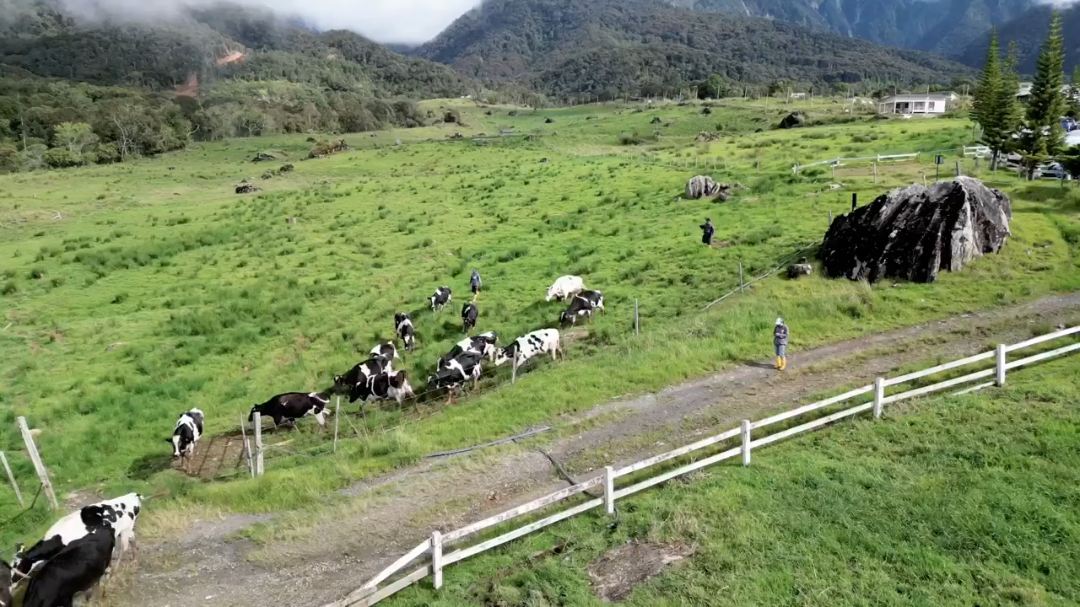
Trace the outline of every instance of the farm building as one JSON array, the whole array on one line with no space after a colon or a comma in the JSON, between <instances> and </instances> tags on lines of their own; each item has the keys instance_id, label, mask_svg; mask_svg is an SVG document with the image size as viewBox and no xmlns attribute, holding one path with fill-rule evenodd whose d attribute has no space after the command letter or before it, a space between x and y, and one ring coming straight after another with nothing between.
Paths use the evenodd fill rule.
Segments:
<instances>
[{"instance_id":1,"label":"farm building","mask_svg":"<svg viewBox=\"0 0 1080 607\"><path fill-rule=\"evenodd\" d=\"M918 115L923 114L933 115L944 114L954 100L954 95L947 93L933 93L929 94L904 94L892 96L878 101L878 114Z\"/></svg>"}]
</instances>

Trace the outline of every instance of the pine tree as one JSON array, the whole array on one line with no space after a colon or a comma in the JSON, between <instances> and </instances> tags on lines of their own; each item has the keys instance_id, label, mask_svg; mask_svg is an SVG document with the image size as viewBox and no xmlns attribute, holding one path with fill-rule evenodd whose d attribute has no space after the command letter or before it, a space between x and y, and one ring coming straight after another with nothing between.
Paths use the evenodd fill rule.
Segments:
<instances>
[{"instance_id":1,"label":"pine tree","mask_svg":"<svg viewBox=\"0 0 1080 607\"><path fill-rule=\"evenodd\" d=\"M1066 110L1065 96L1062 90L1064 83L1064 47L1061 15L1055 11L1051 20L1050 31L1039 56L1030 99L1028 104L1024 135L1021 139L1021 147L1028 178L1032 179L1038 166L1061 151L1064 146L1064 133L1060 126L1060 120Z\"/></svg>"},{"instance_id":2,"label":"pine tree","mask_svg":"<svg viewBox=\"0 0 1080 607\"><path fill-rule=\"evenodd\" d=\"M1069 114L1075 118L1080 116L1080 65L1075 66L1072 74L1067 102Z\"/></svg>"},{"instance_id":3,"label":"pine tree","mask_svg":"<svg viewBox=\"0 0 1080 607\"><path fill-rule=\"evenodd\" d=\"M991 170L996 169L999 158L1011 139L1015 126L1011 110L1015 107L1015 91L1011 92L1007 87L1009 78L1003 73L1000 55L1000 47L998 35L995 30L992 34L985 64L978 83L973 94L974 98L971 113L972 119L982 127L982 143L991 149Z\"/></svg>"}]
</instances>

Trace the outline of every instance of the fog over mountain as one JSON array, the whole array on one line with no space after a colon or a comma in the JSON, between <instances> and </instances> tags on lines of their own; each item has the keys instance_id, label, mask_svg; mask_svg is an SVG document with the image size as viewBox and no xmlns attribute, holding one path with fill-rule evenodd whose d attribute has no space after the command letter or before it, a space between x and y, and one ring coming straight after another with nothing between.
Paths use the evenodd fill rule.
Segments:
<instances>
[{"instance_id":1,"label":"fog over mountain","mask_svg":"<svg viewBox=\"0 0 1080 607\"><path fill-rule=\"evenodd\" d=\"M418 44L434 37L455 19L478 4L480 0L230 0L229 3L269 9L283 16L296 17L318 29L350 29L380 42ZM182 13L185 7L202 7L221 3L220 0L50 0L46 3L62 6L67 11L88 20L128 21L133 20L164 20ZM42 0L0 0L0 19L42 4Z\"/></svg>"}]
</instances>

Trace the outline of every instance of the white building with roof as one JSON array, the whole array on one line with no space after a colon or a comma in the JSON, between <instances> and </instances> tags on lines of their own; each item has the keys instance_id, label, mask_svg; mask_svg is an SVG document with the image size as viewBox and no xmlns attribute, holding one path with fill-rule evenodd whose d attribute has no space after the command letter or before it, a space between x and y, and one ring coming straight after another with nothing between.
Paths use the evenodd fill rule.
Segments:
<instances>
[{"instance_id":1,"label":"white building with roof","mask_svg":"<svg viewBox=\"0 0 1080 607\"><path fill-rule=\"evenodd\" d=\"M915 94L899 94L878 101L878 114L917 115L939 115L945 113L954 101L953 93L919 93Z\"/></svg>"}]
</instances>

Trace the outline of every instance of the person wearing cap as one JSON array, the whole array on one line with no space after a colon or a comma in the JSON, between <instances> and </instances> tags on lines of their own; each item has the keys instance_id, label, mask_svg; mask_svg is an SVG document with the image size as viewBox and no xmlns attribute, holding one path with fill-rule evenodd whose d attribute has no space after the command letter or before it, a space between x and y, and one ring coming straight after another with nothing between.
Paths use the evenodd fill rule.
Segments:
<instances>
[{"instance_id":1,"label":"person wearing cap","mask_svg":"<svg viewBox=\"0 0 1080 607\"><path fill-rule=\"evenodd\" d=\"M777 318L774 330L774 344L776 355L776 369L782 371L786 369L787 365L786 350L789 338L789 329L782 318Z\"/></svg>"},{"instance_id":2,"label":"person wearing cap","mask_svg":"<svg viewBox=\"0 0 1080 607\"><path fill-rule=\"evenodd\" d=\"M702 243L710 247L715 232L715 228L711 222L711 218L707 218L705 223L699 227L703 230Z\"/></svg>"}]
</instances>

